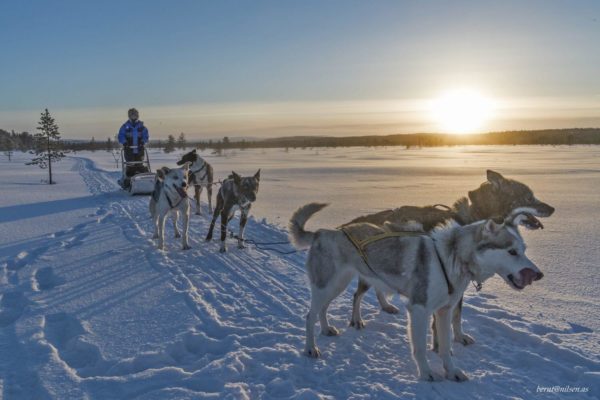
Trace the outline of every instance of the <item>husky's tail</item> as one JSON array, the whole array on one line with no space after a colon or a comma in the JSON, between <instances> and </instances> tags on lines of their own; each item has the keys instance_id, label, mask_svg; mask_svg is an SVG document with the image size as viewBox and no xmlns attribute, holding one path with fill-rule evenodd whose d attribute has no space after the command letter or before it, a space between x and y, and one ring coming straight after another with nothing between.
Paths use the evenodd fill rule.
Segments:
<instances>
[{"instance_id":1,"label":"husky's tail","mask_svg":"<svg viewBox=\"0 0 600 400\"><path fill-rule=\"evenodd\" d=\"M304 230L304 226L310 217L328 205L324 203L309 203L296 210L292 216L289 223L289 238L294 247L301 249L307 248L311 246L314 236L314 232L309 232Z\"/></svg>"}]
</instances>

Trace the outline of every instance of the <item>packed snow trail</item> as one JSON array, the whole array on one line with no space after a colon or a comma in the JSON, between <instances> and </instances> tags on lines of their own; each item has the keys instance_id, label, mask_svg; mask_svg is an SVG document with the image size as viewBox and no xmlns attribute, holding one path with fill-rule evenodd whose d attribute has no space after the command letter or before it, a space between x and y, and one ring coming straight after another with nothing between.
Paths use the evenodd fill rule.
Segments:
<instances>
[{"instance_id":1,"label":"packed snow trail","mask_svg":"<svg viewBox=\"0 0 600 400\"><path fill-rule=\"evenodd\" d=\"M218 252L218 240L203 242L210 221L205 209L202 216L193 215L190 226L191 250L182 251L168 220L164 252L156 250L148 207L148 197L130 197L117 187L118 173L101 170L88 158L72 158L73 168L93 196L76 206L93 208L82 222L17 246L8 246L12 253L2 252L2 294L0 314L1 387L5 398L65 399L266 398L428 398L432 399L561 397L565 395L536 393L538 386L570 385L589 388L588 394L577 394L578 398L597 398L600 388L600 362L595 354L587 357L552 342L552 329L525 320L488 302L496 297L485 291L478 295L468 293L465 310L465 330L477 339L475 346L453 345L456 362L472 379L465 383L443 382L434 384L417 381L406 335L405 312L395 315L380 313L372 292L367 295L363 307L367 327L360 332L348 327L352 290L347 291L330 307L331 323L342 330L340 337L317 337L323 357L316 361L303 356L305 316L310 298L304 270L305 252L283 256L254 248L237 249L233 240L226 255ZM286 238L284 230L250 218L245 236L262 241L280 241ZM434 369L442 368L436 355L430 354ZM237 231L237 218L228 225Z\"/></svg>"}]
</instances>

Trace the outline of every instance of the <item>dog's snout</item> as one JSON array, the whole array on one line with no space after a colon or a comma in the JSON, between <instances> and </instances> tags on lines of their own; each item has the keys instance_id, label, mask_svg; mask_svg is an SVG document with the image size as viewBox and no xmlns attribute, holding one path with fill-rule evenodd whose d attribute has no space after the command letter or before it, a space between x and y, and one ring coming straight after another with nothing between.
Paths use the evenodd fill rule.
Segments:
<instances>
[{"instance_id":1,"label":"dog's snout","mask_svg":"<svg viewBox=\"0 0 600 400\"><path fill-rule=\"evenodd\" d=\"M538 272L536 278L533 280L537 281L542 279L544 275L542 272Z\"/></svg>"},{"instance_id":2,"label":"dog's snout","mask_svg":"<svg viewBox=\"0 0 600 400\"><path fill-rule=\"evenodd\" d=\"M185 181L182 182L182 187L185 187L183 188L187 187L187 182Z\"/></svg>"},{"instance_id":3,"label":"dog's snout","mask_svg":"<svg viewBox=\"0 0 600 400\"><path fill-rule=\"evenodd\" d=\"M540 206L539 208L541 213L544 217L548 217L552 215L554 213L555 209L555 208L545 203L541 202L540 201Z\"/></svg>"}]
</instances>

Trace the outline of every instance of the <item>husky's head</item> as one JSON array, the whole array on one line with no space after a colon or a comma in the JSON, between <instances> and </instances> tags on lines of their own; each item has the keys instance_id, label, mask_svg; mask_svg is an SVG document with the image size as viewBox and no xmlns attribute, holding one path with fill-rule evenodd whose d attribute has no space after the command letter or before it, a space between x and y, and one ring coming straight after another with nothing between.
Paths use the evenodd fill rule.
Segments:
<instances>
[{"instance_id":1,"label":"husky's head","mask_svg":"<svg viewBox=\"0 0 600 400\"><path fill-rule=\"evenodd\" d=\"M526 246L520 234L510 221L504 222L497 222L491 219L477 224L475 235L475 249L469 265L469 269L476 281L481 282L496 274L500 275L508 285L515 289L520 290L543 277L543 273L538 268L525 254Z\"/></svg>"},{"instance_id":2,"label":"husky's head","mask_svg":"<svg viewBox=\"0 0 600 400\"><path fill-rule=\"evenodd\" d=\"M238 174L232 171L231 178L233 180L237 190L238 199L240 204L246 205L255 201L258 193L260 177L260 168L254 176L242 177Z\"/></svg>"},{"instance_id":3,"label":"husky's head","mask_svg":"<svg viewBox=\"0 0 600 400\"><path fill-rule=\"evenodd\" d=\"M526 185L515 180L505 178L499 173L488 169L487 174L487 182L485 182L477 189L468 193L473 208L480 218L485 219L494 217L509 218L517 214L527 213L531 218L525 219L521 219L520 223L530 229L543 228L542 224L534 217L548 217L552 215L554 211L553 207L537 199L530 188Z\"/></svg>"},{"instance_id":4,"label":"husky's head","mask_svg":"<svg viewBox=\"0 0 600 400\"><path fill-rule=\"evenodd\" d=\"M186 190L187 186L188 175L190 164L189 162L185 162L181 168L173 168L163 167L157 170L156 176L159 181L163 183L163 187L169 192L176 191L182 198L187 196Z\"/></svg>"},{"instance_id":5,"label":"husky's head","mask_svg":"<svg viewBox=\"0 0 600 400\"><path fill-rule=\"evenodd\" d=\"M197 153L196 149L193 150L183 155L181 159L177 163L177 165L182 165L186 163L186 162L190 163L190 166L193 166L193 164L198 163L200 164L204 162L204 161Z\"/></svg>"}]
</instances>

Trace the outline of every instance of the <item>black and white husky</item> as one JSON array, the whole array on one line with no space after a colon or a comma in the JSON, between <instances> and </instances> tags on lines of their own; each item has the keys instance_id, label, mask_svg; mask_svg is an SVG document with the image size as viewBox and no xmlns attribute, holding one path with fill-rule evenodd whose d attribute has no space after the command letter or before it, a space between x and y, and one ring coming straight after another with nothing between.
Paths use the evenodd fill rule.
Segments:
<instances>
[{"instance_id":1,"label":"black and white husky","mask_svg":"<svg viewBox=\"0 0 600 400\"><path fill-rule=\"evenodd\" d=\"M182 237L182 246L183 250L191 249L188 243L188 233L190 214L190 205L186 190L188 177L189 163L185 162L181 168L175 168L171 169L166 167L157 170L155 187L150 200L149 207L155 229L153 238L158 240L158 248L164 250L164 234L165 222L169 214L172 218L176 238ZM183 215L183 235L181 235L176 224L180 213Z\"/></svg>"},{"instance_id":2,"label":"black and white husky","mask_svg":"<svg viewBox=\"0 0 600 400\"><path fill-rule=\"evenodd\" d=\"M221 252L226 252L226 245L227 225L238 208L241 212L238 239L238 248L244 248L243 239L243 234L251 206L256 199L259 187L260 177L260 168L254 176L242 177L234 172L223 182L217 196L217 202L207 236L205 241L211 241L216 220L221 215Z\"/></svg>"},{"instance_id":3,"label":"black and white husky","mask_svg":"<svg viewBox=\"0 0 600 400\"><path fill-rule=\"evenodd\" d=\"M463 381L469 378L454 364L451 352L451 326L452 314L469 283L473 281L480 283L497 273L510 286L518 291L544 275L525 255L525 245L515 225L522 220L499 223L489 220L462 226L453 221L426 234L387 237L369 244L364 250L366 258L362 258L347 234L341 230L322 229L315 232L307 232L303 227L311 216L323 208L324 204L312 203L302 207L293 214L290 223L290 239L297 248L310 248L306 266L311 288L311 305L306 321L306 355L313 357L321 356L315 342L314 325L320 319L321 334L332 336L337 335L339 331L328 323L327 309L331 301L339 295L356 275L378 289L400 293L408 298L409 336L420 379L432 381L442 380L443 376L431 370L426 357L426 340L430 316L435 313L439 346L439 354L442 359L447 380ZM343 228L359 239L386 233L384 229L370 223L356 223Z\"/></svg>"},{"instance_id":4,"label":"black and white husky","mask_svg":"<svg viewBox=\"0 0 600 400\"><path fill-rule=\"evenodd\" d=\"M479 188L468 192L468 199L464 197L456 201L451 209L443 209L433 206L418 207L414 206L405 206L357 218L349 223L368 222L383 228L386 223L388 228L398 225L400 226L415 222L423 231L428 232L452 219L461 225L465 225L478 221L493 218L506 219L522 212L519 223L529 229L538 229L544 227L536 217L550 217L554 211L553 207L537 199L529 186L516 180L506 178L496 171L487 170L487 181L481 184ZM363 280L359 278L359 283L353 298L353 310L350 325L359 329L365 325L360 316L360 301L370 286ZM454 340L465 345L473 343L474 339L462 331L461 315L462 303L462 298L455 310L453 321ZM377 297L383 310L390 313L395 313L399 310L388 302L383 292L377 290ZM433 332L434 350L437 350L437 335Z\"/></svg>"},{"instance_id":5,"label":"black and white husky","mask_svg":"<svg viewBox=\"0 0 600 400\"><path fill-rule=\"evenodd\" d=\"M197 153L196 149L195 149L183 155L181 159L177 163L177 165L182 165L187 162L190 162L189 175L189 184L194 186L195 195L194 196L196 203L196 214L201 215L200 198L203 187L205 187L207 191L209 212L212 212L212 189L214 173L213 171L213 167L200 156Z\"/></svg>"}]
</instances>

